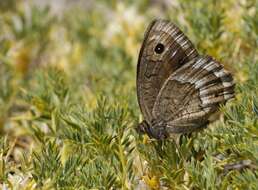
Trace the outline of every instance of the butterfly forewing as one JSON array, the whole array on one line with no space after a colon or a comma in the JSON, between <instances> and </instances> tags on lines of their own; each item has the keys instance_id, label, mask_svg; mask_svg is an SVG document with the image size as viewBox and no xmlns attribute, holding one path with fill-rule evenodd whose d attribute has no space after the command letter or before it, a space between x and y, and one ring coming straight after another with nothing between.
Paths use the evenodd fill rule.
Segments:
<instances>
[{"instance_id":1,"label":"butterfly forewing","mask_svg":"<svg viewBox=\"0 0 258 190\"><path fill-rule=\"evenodd\" d=\"M152 110L158 94L161 88L170 75L190 60L191 60L198 56L198 54L193 45L188 38L184 35L182 31L172 23L168 21L162 20L154 20L149 26L145 34L143 43L140 51L137 68L137 93L139 105L145 119L150 124L153 118Z\"/></svg>"}]
</instances>

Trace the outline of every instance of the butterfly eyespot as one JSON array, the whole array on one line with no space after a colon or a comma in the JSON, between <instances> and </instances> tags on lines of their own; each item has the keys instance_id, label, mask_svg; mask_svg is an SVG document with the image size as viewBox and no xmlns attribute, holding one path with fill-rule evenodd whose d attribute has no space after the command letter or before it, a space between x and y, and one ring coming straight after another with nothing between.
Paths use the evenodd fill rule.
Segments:
<instances>
[{"instance_id":1,"label":"butterfly eyespot","mask_svg":"<svg viewBox=\"0 0 258 190\"><path fill-rule=\"evenodd\" d=\"M164 50L165 48L163 44L159 43L158 43L155 48L154 50L157 54L161 54Z\"/></svg>"}]
</instances>

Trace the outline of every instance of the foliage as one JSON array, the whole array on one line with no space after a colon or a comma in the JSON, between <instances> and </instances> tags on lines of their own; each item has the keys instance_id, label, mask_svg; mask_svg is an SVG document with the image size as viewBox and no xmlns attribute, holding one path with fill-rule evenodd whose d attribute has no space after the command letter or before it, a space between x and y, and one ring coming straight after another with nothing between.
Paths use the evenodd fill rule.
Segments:
<instances>
[{"instance_id":1,"label":"foliage","mask_svg":"<svg viewBox=\"0 0 258 190\"><path fill-rule=\"evenodd\" d=\"M212 0L191 1L187 0L177 1L146 1L141 2L127 1L97 1L81 6L71 5L58 14L50 8L41 8L25 1L0 3L0 26L0 131L2 135L0 142L0 184L1 188L20 189L228 189L258 189L258 56L258 22L257 11L258 5L255 0L245 1L218 1ZM221 118L204 130L193 134L163 141L151 140L145 135L138 135L134 129L141 119L136 97L135 81L137 58L144 31L149 22L155 17L164 17L176 23L193 41L200 52L208 53L220 60L233 73L236 84L236 98L221 108Z\"/></svg>"}]
</instances>

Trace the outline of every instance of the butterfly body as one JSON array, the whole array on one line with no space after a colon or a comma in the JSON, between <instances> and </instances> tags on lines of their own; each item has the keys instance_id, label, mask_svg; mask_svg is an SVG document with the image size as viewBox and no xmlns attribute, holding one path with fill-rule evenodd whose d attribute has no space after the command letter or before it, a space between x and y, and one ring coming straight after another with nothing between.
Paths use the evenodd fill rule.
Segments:
<instances>
[{"instance_id":1,"label":"butterfly body","mask_svg":"<svg viewBox=\"0 0 258 190\"><path fill-rule=\"evenodd\" d=\"M225 70L221 64L211 57L199 55L190 40L184 35L182 31L171 22L163 20L155 20L150 25L145 35L142 47L140 51L137 68L137 95L139 104L145 121L139 125L139 129L154 138L159 139L165 138L172 133L188 133L207 126L209 117L218 110L219 105L234 97L234 86L233 79L230 73Z\"/></svg>"}]
</instances>

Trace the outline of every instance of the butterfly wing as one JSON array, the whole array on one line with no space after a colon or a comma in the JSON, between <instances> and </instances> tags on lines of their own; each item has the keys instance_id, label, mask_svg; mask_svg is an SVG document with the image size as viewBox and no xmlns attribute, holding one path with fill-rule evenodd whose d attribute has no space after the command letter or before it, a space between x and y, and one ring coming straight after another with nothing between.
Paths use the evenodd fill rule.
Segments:
<instances>
[{"instance_id":1,"label":"butterfly wing","mask_svg":"<svg viewBox=\"0 0 258 190\"><path fill-rule=\"evenodd\" d=\"M231 74L226 71L220 63L208 56L198 56L198 57L190 61L176 71L166 80L159 93L153 109L153 115L155 119L164 121L167 126L167 131L171 133L188 133L207 125L208 119L212 114L218 111L219 105L234 97L234 83Z\"/></svg>"},{"instance_id":2,"label":"butterfly wing","mask_svg":"<svg viewBox=\"0 0 258 190\"><path fill-rule=\"evenodd\" d=\"M193 45L188 38L184 35L182 31L172 23L168 21L162 20L154 20L149 26L145 34L144 40L141 48L138 60L137 69L137 92L138 102L143 115L145 120L150 124L151 120L153 119L152 110L158 94L163 84L170 75L179 68L185 63L194 58L199 55L198 54Z\"/></svg>"}]
</instances>

